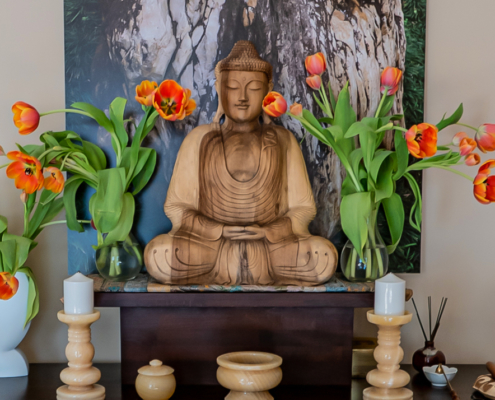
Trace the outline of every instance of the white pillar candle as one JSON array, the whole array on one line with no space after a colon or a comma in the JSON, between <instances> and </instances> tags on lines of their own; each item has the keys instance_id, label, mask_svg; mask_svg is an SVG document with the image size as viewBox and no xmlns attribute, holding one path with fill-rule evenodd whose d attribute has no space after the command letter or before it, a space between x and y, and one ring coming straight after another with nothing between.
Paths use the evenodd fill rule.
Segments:
<instances>
[{"instance_id":1,"label":"white pillar candle","mask_svg":"<svg viewBox=\"0 0 495 400\"><path fill-rule=\"evenodd\" d=\"M93 280L78 272L74 275L64 280L64 310L65 314L92 314L94 311L94 303Z\"/></svg>"},{"instance_id":2,"label":"white pillar candle","mask_svg":"<svg viewBox=\"0 0 495 400\"><path fill-rule=\"evenodd\" d=\"M390 272L384 277L375 281L375 302L374 311L376 315L388 315L395 316L404 315L405 311L405 281L399 278Z\"/></svg>"}]
</instances>

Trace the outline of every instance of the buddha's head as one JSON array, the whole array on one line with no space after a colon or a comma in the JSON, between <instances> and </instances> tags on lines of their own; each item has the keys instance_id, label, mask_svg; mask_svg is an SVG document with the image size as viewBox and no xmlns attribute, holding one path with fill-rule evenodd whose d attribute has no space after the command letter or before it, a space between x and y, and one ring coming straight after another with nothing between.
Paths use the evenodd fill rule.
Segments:
<instances>
[{"instance_id":1,"label":"buddha's head","mask_svg":"<svg viewBox=\"0 0 495 400\"><path fill-rule=\"evenodd\" d=\"M272 68L270 64L261 59L253 44L248 41L239 41L235 45L228 57L218 63L215 72L217 80L216 85L217 92L219 96L219 111L215 119L219 119L223 113L230 119L238 123L250 122L258 118L262 112L262 102L267 93L272 89Z\"/></svg>"}]
</instances>

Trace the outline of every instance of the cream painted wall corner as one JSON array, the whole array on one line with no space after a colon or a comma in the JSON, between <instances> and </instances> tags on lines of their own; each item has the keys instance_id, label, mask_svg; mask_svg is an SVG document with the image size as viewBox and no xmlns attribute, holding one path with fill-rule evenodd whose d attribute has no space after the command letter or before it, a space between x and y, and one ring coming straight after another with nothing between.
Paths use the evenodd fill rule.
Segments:
<instances>
[{"instance_id":1,"label":"cream painted wall corner","mask_svg":"<svg viewBox=\"0 0 495 400\"><path fill-rule=\"evenodd\" d=\"M2 15L0 27L0 48L2 56L0 67L0 143L6 151L15 150L15 143L25 144L37 142L40 133L49 130L65 130L65 120L61 114L50 116L43 119L38 130L29 136L20 136L13 124L11 107L14 102L20 100L27 102L42 110L63 108L65 104L64 69L64 31L63 0L17 0L2 3ZM67 326L58 321L56 314L63 306L59 299L63 296L63 281L67 276L67 241L66 226L60 225L47 228L39 237L39 244L29 257L28 264L37 276L41 297L40 312L33 322L26 338L20 346L31 362L65 362L64 352L67 341ZM102 319L93 325L93 343L96 349L95 361L114 362L120 361L119 313L117 309L102 309ZM1 200L0 205L0 214L8 216L9 228L16 233L22 233L23 219L23 207L19 197L20 193L2 169L0 173Z\"/></svg>"}]
</instances>

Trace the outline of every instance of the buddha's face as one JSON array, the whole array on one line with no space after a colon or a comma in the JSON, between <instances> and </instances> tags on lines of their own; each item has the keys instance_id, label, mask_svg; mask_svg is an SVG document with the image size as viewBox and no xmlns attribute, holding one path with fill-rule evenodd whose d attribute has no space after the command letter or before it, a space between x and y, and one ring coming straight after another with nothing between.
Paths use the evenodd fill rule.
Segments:
<instances>
[{"instance_id":1,"label":"buddha's face","mask_svg":"<svg viewBox=\"0 0 495 400\"><path fill-rule=\"evenodd\" d=\"M262 102L268 91L268 80L266 74L262 72L236 71L225 71L222 73L221 86L221 100L224 111L228 118L238 123L250 122L260 117L262 110Z\"/></svg>"}]
</instances>

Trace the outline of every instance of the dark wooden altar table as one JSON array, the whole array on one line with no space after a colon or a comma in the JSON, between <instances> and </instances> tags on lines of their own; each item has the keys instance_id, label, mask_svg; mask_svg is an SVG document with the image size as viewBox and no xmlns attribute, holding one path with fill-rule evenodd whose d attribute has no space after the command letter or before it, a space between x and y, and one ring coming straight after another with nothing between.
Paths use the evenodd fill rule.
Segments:
<instances>
[{"instance_id":1,"label":"dark wooden altar table","mask_svg":"<svg viewBox=\"0 0 495 400\"><path fill-rule=\"evenodd\" d=\"M163 293L141 292L95 292L95 307L120 307L122 380L122 384L133 384L137 369L153 359L159 359L176 369L177 383L184 385L216 385L216 358L224 353L255 350L274 353L282 357L284 375L282 384L301 385L336 385L349 386L351 381L354 308L373 307L374 292L292 292L236 292L232 293L212 292Z\"/></svg>"},{"instance_id":2,"label":"dark wooden altar table","mask_svg":"<svg viewBox=\"0 0 495 400\"><path fill-rule=\"evenodd\" d=\"M60 371L67 365L59 364L32 364L29 377L13 378L0 378L0 400L54 400L56 396L56 389L62 384L59 379ZM348 387L323 386L319 387L289 386L281 387L271 391L276 400L362 400L362 390L368 386L365 380L352 380L352 385ZM132 385L121 386L121 364L96 364L103 374L100 382L106 389L106 400L140 400ZM473 399L480 400L484 399L479 393L475 393L472 387L477 377L486 373L485 367L481 365L457 365L459 372L452 382L461 400L468 400ZM211 386L179 386L171 400L223 400L228 391L220 386L215 385ZM414 400L449 400L450 397L446 388L434 388L423 378L416 374L410 365L402 367L412 375L412 381L408 386L414 392Z\"/></svg>"}]
</instances>

